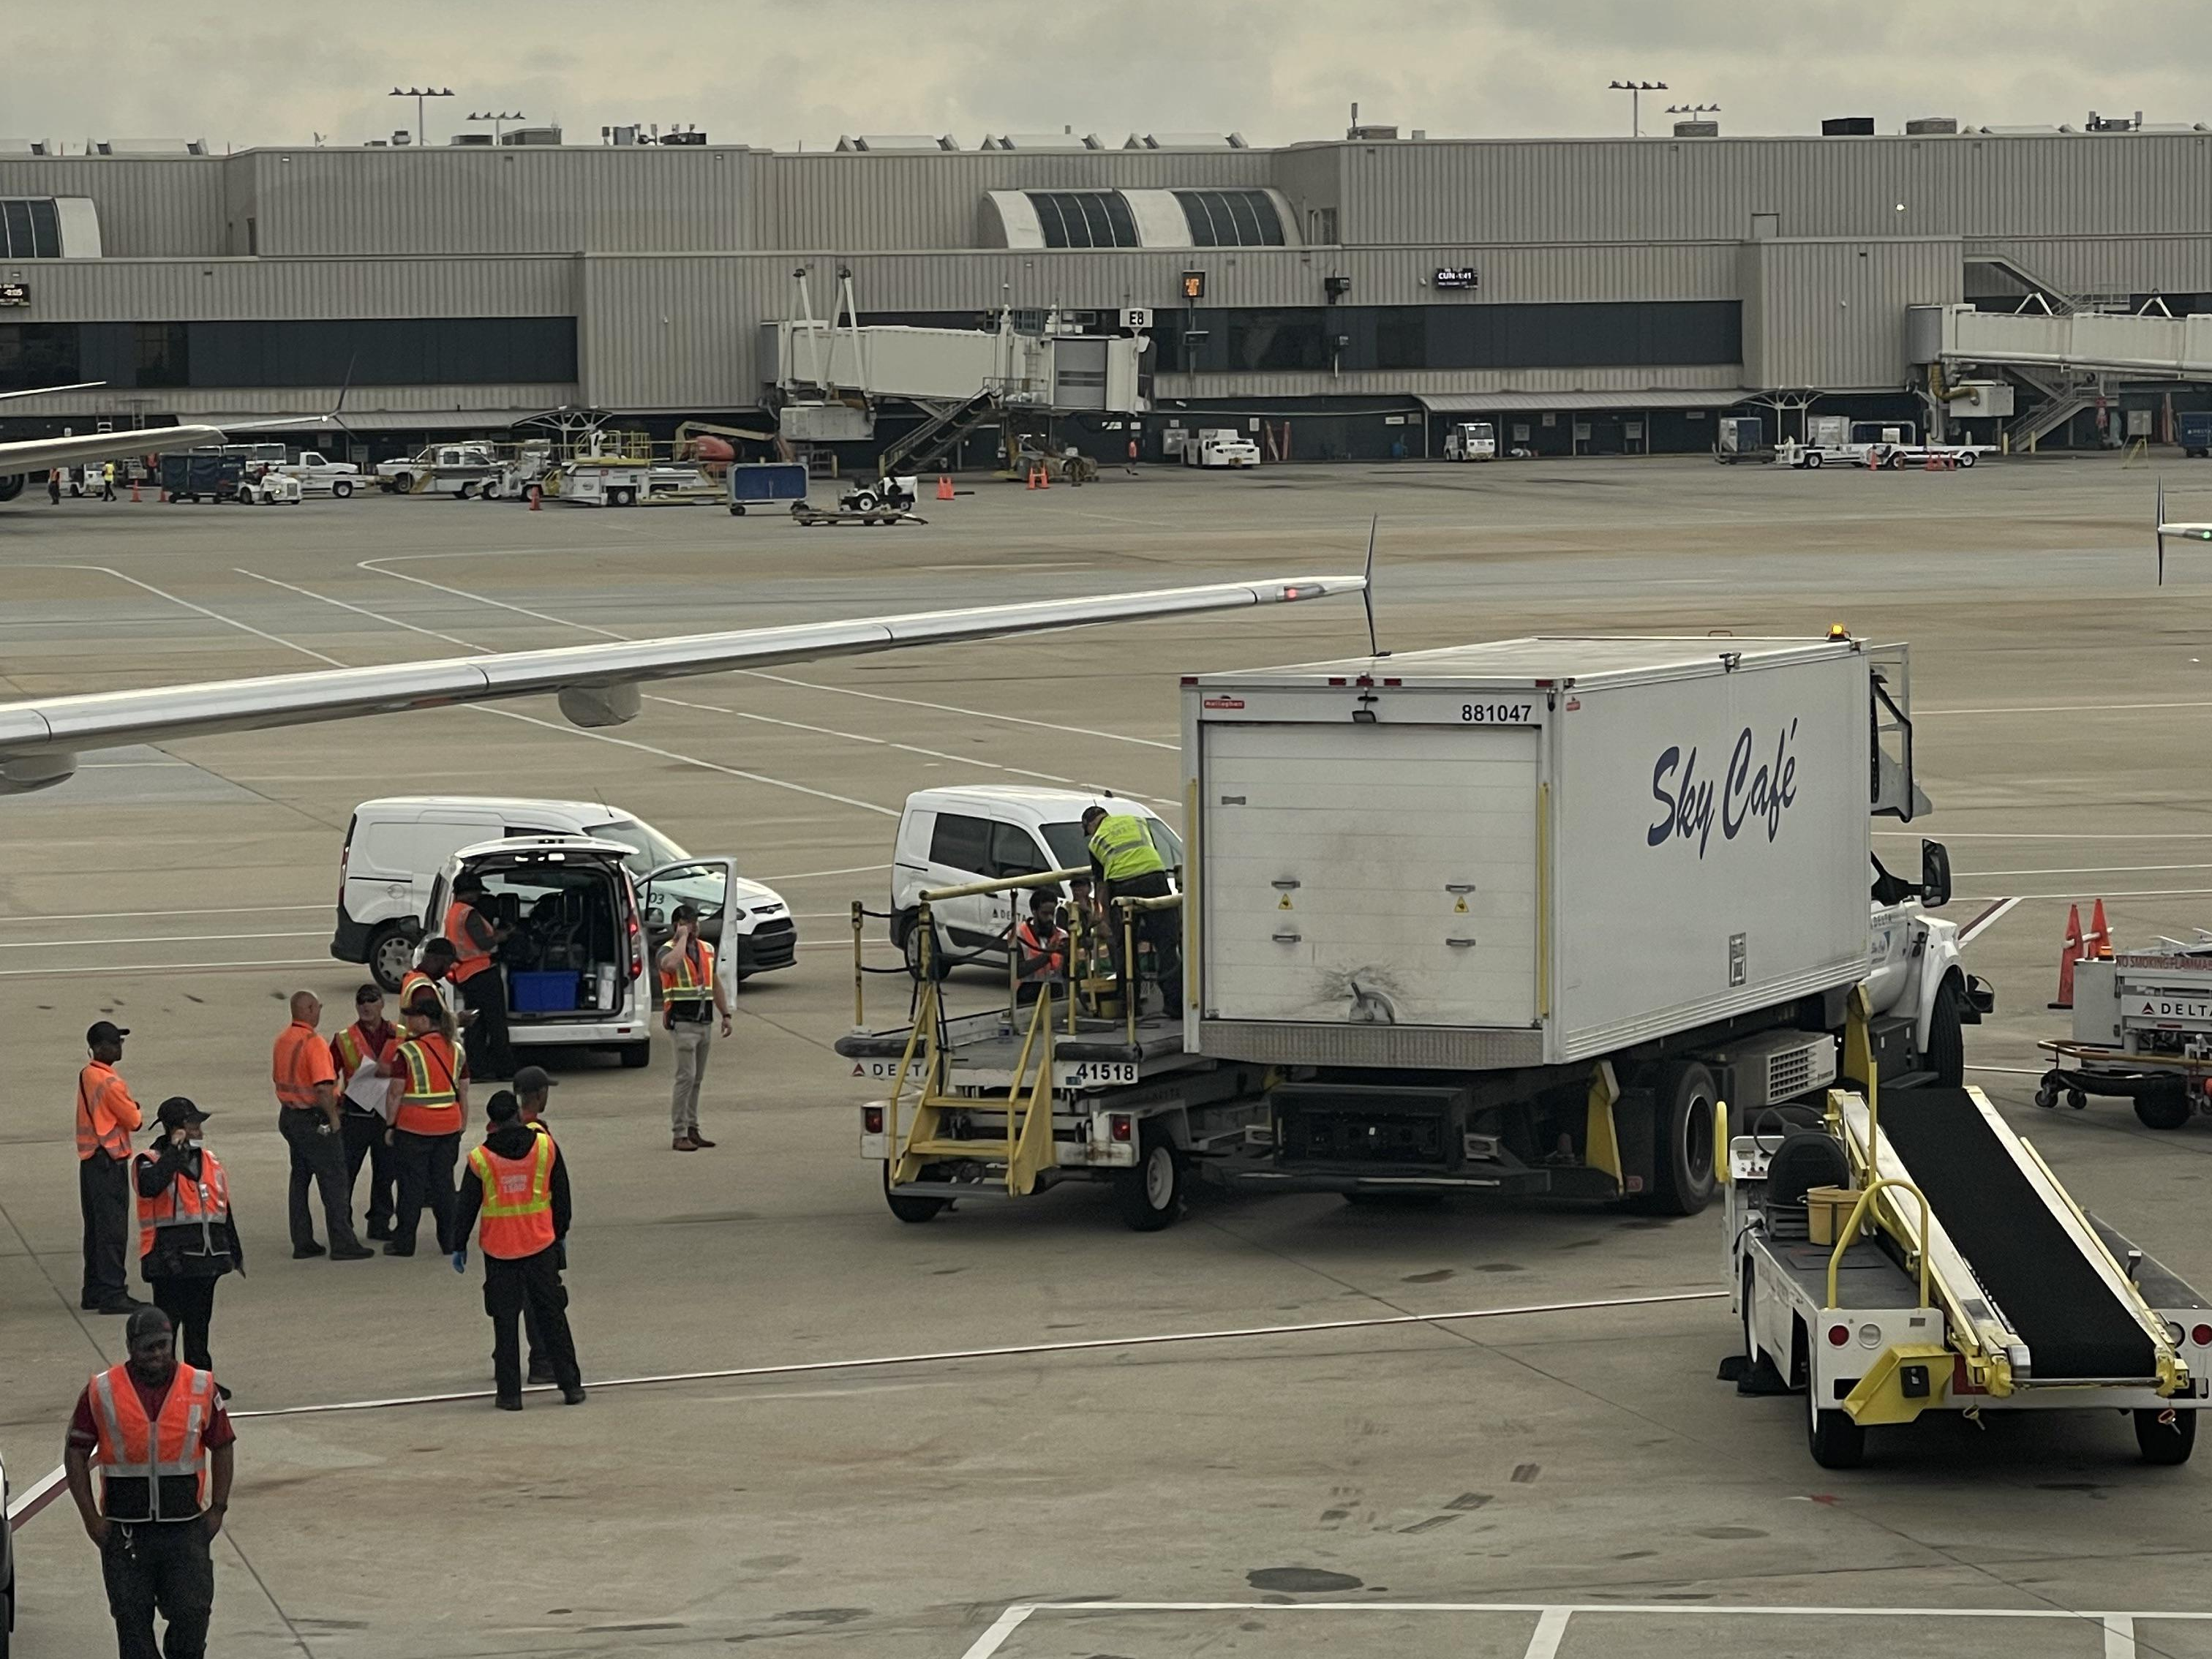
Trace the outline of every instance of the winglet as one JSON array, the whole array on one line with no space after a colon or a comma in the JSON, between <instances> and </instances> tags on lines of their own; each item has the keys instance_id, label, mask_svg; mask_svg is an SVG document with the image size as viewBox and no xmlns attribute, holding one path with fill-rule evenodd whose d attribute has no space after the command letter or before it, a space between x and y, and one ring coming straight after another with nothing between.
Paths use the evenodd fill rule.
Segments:
<instances>
[{"instance_id":1,"label":"winglet","mask_svg":"<svg viewBox=\"0 0 2212 1659\"><path fill-rule=\"evenodd\" d=\"M1361 591L1370 647L1370 657L1378 658L1382 654L1378 648L1373 598L1373 578L1377 532L1379 528L1379 514L1370 518L1370 531Z\"/></svg>"}]
</instances>

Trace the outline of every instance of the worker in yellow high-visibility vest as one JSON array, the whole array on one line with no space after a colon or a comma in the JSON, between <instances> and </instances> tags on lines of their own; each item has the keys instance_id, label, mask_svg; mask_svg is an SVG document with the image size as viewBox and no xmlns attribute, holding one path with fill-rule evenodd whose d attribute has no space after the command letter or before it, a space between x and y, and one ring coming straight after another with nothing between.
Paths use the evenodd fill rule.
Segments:
<instances>
[{"instance_id":1,"label":"worker in yellow high-visibility vest","mask_svg":"<svg viewBox=\"0 0 2212 1659\"><path fill-rule=\"evenodd\" d=\"M1127 994L1134 996L1140 1011L1143 1000L1140 964L1122 962L1123 938L1121 919L1113 902L1118 898L1170 896L1175 890L1145 818L1132 813L1114 813L1096 804L1083 815L1082 823L1094 872L1100 884L1109 922L1109 940ZM1151 975L1161 987L1164 1012L1172 1016L1181 1012L1182 995L1178 915L1172 908L1139 910L1135 921L1136 939L1152 952Z\"/></svg>"}]
</instances>

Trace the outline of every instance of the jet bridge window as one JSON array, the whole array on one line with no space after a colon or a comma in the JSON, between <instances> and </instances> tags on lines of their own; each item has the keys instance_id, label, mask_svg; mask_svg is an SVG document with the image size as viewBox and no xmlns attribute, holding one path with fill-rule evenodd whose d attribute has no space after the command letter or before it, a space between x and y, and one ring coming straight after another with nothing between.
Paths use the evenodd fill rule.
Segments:
<instances>
[{"instance_id":1,"label":"jet bridge window","mask_svg":"<svg viewBox=\"0 0 2212 1659\"><path fill-rule=\"evenodd\" d=\"M62 256L57 204L52 198L0 198L0 253L10 258L58 258Z\"/></svg>"},{"instance_id":2,"label":"jet bridge window","mask_svg":"<svg viewBox=\"0 0 2212 1659\"><path fill-rule=\"evenodd\" d=\"M1045 246L1049 248L1135 248L1142 246L1129 206L1119 191L1032 191L1026 194L1037 216Z\"/></svg>"}]
</instances>

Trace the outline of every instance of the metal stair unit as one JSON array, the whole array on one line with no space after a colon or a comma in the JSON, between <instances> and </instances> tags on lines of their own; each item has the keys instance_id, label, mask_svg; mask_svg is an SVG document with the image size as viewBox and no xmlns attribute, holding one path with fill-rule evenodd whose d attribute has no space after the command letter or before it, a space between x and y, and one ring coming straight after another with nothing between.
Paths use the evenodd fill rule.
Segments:
<instances>
[{"instance_id":1,"label":"metal stair unit","mask_svg":"<svg viewBox=\"0 0 2212 1659\"><path fill-rule=\"evenodd\" d=\"M2062 367L2051 370L2015 363L2006 365L2006 371L2019 381L2038 392L2042 401L2025 414L2018 416L2005 428L2006 445L2014 452L2030 450L2043 438L2063 427L2079 412L2092 406L2098 398L2106 394L2106 381L2101 374Z\"/></svg>"},{"instance_id":2,"label":"metal stair unit","mask_svg":"<svg viewBox=\"0 0 2212 1659\"><path fill-rule=\"evenodd\" d=\"M964 402L942 403L918 398L913 400L927 412L929 418L884 450L878 464L883 477L924 471L934 467L977 428L998 413L1000 394L995 387L986 387Z\"/></svg>"}]
</instances>

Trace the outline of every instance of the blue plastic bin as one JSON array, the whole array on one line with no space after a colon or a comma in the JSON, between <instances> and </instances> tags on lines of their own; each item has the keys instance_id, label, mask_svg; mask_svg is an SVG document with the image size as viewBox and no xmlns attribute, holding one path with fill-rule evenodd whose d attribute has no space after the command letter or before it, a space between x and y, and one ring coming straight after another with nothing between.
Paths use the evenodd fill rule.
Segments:
<instances>
[{"instance_id":1,"label":"blue plastic bin","mask_svg":"<svg viewBox=\"0 0 2212 1659\"><path fill-rule=\"evenodd\" d=\"M574 970L559 971L516 971L510 975L510 999L512 1009L518 1012L572 1012L578 1007L580 975Z\"/></svg>"}]
</instances>

